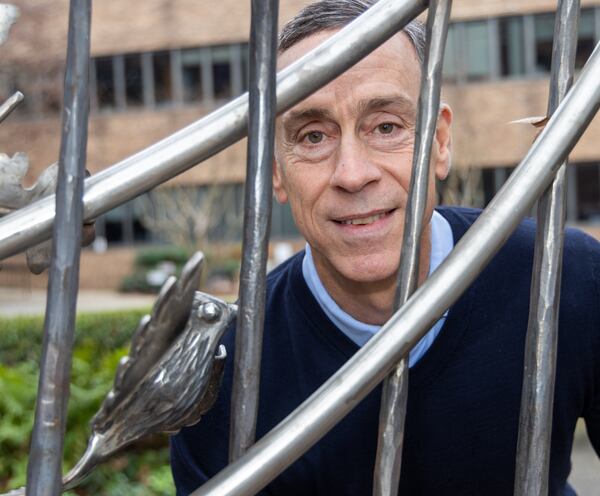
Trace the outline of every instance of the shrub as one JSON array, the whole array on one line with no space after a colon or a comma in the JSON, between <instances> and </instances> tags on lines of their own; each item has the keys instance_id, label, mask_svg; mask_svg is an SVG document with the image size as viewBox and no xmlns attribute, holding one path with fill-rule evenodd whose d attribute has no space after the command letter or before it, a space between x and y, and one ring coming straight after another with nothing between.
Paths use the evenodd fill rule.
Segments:
<instances>
[{"instance_id":1,"label":"shrub","mask_svg":"<svg viewBox=\"0 0 600 496\"><path fill-rule=\"evenodd\" d=\"M43 319L39 317L0 319L0 491L25 484L28 450L33 419L42 336ZM70 396L65 441L63 472L69 470L84 452L90 432L89 422L112 385L118 360L127 352L130 337L144 311L83 314L77 317L75 346L73 355ZM125 494L158 496L175 494L168 464L168 453L166 437L162 436L153 441L152 450L142 450L134 445L96 469L84 484L75 491L79 495L96 495L119 496Z\"/></svg>"},{"instance_id":2,"label":"shrub","mask_svg":"<svg viewBox=\"0 0 600 496\"><path fill-rule=\"evenodd\" d=\"M142 250L137 254L135 262L136 266L146 268L152 268L161 262L166 261L174 262L177 266L183 266L191 255L189 251L183 248L175 246L160 246L158 247L147 248Z\"/></svg>"}]
</instances>

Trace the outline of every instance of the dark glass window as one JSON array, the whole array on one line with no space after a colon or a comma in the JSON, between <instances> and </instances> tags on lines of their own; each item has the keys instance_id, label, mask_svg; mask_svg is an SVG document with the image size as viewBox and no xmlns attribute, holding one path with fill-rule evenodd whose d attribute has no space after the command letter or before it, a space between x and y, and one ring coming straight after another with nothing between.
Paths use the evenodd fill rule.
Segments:
<instances>
[{"instance_id":1,"label":"dark glass window","mask_svg":"<svg viewBox=\"0 0 600 496\"><path fill-rule=\"evenodd\" d=\"M580 165L570 165L570 167L576 167L577 199L577 209L579 219L593 222L600 223L600 166L597 164L582 164Z\"/></svg>"},{"instance_id":2,"label":"dark glass window","mask_svg":"<svg viewBox=\"0 0 600 496\"><path fill-rule=\"evenodd\" d=\"M582 68L592 52L595 46L594 11L593 9L582 9L580 14L578 38L575 65L576 68Z\"/></svg>"},{"instance_id":3,"label":"dark glass window","mask_svg":"<svg viewBox=\"0 0 600 496\"><path fill-rule=\"evenodd\" d=\"M166 52L158 52L153 54L153 72L155 95L154 94L155 102L158 104L170 101L172 97L170 53L165 51Z\"/></svg>"},{"instance_id":4,"label":"dark glass window","mask_svg":"<svg viewBox=\"0 0 600 496\"><path fill-rule=\"evenodd\" d=\"M202 98L202 69L201 65L202 61L202 49L198 48L182 50L181 54L183 89L183 95L184 101L189 102L200 101Z\"/></svg>"},{"instance_id":5,"label":"dark glass window","mask_svg":"<svg viewBox=\"0 0 600 496\"><path fill-rule=\"evenodd\" d=\"M445 81L454 82L458 79L459 67L459 60L457 52L458 47L457 40L457 24L451 24L448 29L447 40L445 50L443 72L443 78Z\"/></svg>"},{"instance_id":6,"label":"dark glass window","mask_svg":"<svg viewBox=\"0 0 600 496\"><path fill-rule=\"evenodd\" d=\"M489 78L490 72L490 47L489 30L487 21L475 21L464 24L465 30L466 53L465 64L466 75L468 80L480 80Z\"/></svg>"},{"instance_id":7,"label":"dark glass window","mask_svg":"<svg viewBox=\"0 0 600 496\"><path fill-rule=\"evenodd\" d=\"M522 75L525 73L524 52L524 42L523 21L523 17L507 17L499 19L500 73L503 76L511 76Z\"/></svg>"},{"instance_id":8,"label":"dark glass window","mask_svg":"<svg viewBox=\"0 0 600 496\"><path fill-rule=\"evenodd\" d=\"M100 108L110 108L115 106L115 88L114 79L113 62L111 57L104 57L102 58L97 58L95 62L96 66L96 87L98 104Z\"/></svg>"},{"instance_id":9,"label":"dark glass window","mask_svg":"<svg viewBox=\"0 0 600 496\"><path fill-rule=\"evenodd\" d=\"M248 91L249 85L248 83L249 79L249 45L246 43L241 45L241 51L242 73L242 88L244 92Z\"/></svg>"},{"instance_id":10,"label":"dark glass window","mask_svg":"<svg viewBox=\"0 0 600 496\"><path fill-rule=\"evenodd\" d=\"M536 15L534 18L534 24L535 30L534 34L535 38L535 68L536 72L545 73L550 72L551 68L554 25L554 16L553 12L548 14Z\"/></svg>"},{"instance_id":11,"label":"dark glass window","mask_svg":"<svg viewBox=\"0 0 600 496\"><path fill-rule=\"evenodd\" d=\"M215 99L228 99L232 97L231 66L231 58L229 46L223 46L221 47L212 47L211 52L212 66L214 95Z\"/></svg>"},{"instance_id":12,"label":"dark glass window","mask_svg":"<svg viewBox=\"0 0 600 496\"><path fill-rule=\"evenodd\" d=\"M125 82L126 100L128 106L139 106L143 104L143 80L141 58L139 54L132 54L124 57Z\"/></svg>"}]
</instances>

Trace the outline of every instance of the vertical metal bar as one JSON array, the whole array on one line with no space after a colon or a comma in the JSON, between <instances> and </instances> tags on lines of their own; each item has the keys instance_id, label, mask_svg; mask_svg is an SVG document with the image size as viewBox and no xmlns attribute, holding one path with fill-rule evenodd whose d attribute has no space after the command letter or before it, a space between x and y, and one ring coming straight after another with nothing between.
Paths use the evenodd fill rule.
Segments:
<instances>
[{"instance_id":1,"label":"vertical metal bar","mask_svg":"<svg viewBox=\"0 0 600 496\"><path fill-rule=\"evenodd\" d=\"M67 411L79 270L79 260L83 211L83 181L85 177L85 166L89 101L88 94L91 0L71 0L70 7L67 58L65 82L62 132L56 200L56 221L53 232L53 257L50 271L39 383L35 417L27 475L27 494L31 496L60 494L62 486L61 477L61 467Z\"/></svg>"},{"instance_id":2,"label":"vertical metal bar","mask_svg":"<svg viewBox=\"0 0 600 496\"><path fill-rule=\"evenodd\" d=\"M537 213L538 220L531 288L531 300L526 341L524 370L516 461L515 495L540 496L548 494L548 482L556 360L564 224L565 220L565 161L560 167L552 184L540 197ZM554 112L572 84L577 40L577 30L579 14L579 0L559 0L554 33L552 68L548 109L548 116Z\"/></svg>"},{"instance_id":3,"label":"vertical metal bar","mask_svg":"<svg viewBox=\"0 0 600 496\"><path fill-rule=\"evenodd\" d=\"M258 405L266 284L266 265L268 254L271 209L274 127L276 112L276 72L278 0L252 0L250 47L250 78L249 101L248 156L245 194L243 252L240 280L240 307L237 320L233 386L232 397L229 457L231 461L238 459L254 443Z\"/></svg>"},{"instance_id":4,"label":"vertical metal bar","mask_svg":"<svg viewBox=\"0 0 600 496\"><path fill-rule=\"evenodd\" d=\"M20 105L24 98L24 95L19 91L17 91L6 100L0 107L0 123L4 121L12 112L14 110Z\"/></svg>"},{"instance_id":5,"label":"vertical metal bar","mask_svg":"<svg viewBox=\"0 0 600 496\"><path fill-rule=\"evenodd\" d=\"M398 284L395 301L395 310L402 306L416 289L418 285L420 260L420 243L423 231L423 222L427 201L430 172L431 149L436 130L439 113L443 60L452 0L432 0L429 5L427 25L427 46L423 65L418 114L417 118L415 147L398 276ZM404 358L384 381L379 422L379 438L374 473L373 494L379 496L397 495L400 478L405 416L408 391L408 373L407 358Z\"/></svg>"}]
</instances>

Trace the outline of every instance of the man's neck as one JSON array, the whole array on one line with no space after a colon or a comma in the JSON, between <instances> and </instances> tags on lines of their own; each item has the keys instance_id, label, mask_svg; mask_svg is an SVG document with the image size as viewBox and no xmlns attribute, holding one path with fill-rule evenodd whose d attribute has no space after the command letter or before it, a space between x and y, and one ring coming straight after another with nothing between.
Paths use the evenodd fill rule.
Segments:
<instances>
[{"instance_id":1,"label":"man's neck","mask_svg":"<svg viewBox=\"0 0 600 496\"><path fill-rule=\"evenodd\" d=\"M347 279L342 275L323 266L323 262L315 258L315 267L324 287L340 308L356 319L367 324L382 325L391 317L396 296L397 282L397 272L387 279L373 282L359 282ZM429 223L425 228L421 240L419 262L419 286L423 283L427 277L429 270L431 247L431 227Z\"/></svg>"}]
</instances>

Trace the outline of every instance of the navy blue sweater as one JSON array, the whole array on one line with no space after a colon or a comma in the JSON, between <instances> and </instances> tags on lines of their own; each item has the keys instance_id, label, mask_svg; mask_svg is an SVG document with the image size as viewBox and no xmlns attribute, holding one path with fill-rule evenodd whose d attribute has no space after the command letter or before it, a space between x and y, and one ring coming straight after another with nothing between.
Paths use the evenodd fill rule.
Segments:
<instances>
[{"instance_id":1,"label":"navy blue sweater","mask_svg":"<svg viewBox=\"0 0 600 496\"><path fill-rule=\"evenodd\" d=\"M527 325L535 224L528 220L522 224L479 277L450 310L443 329L424 357L411 369L400 491L402 495L512 495L513 491L525 337ZM600 454L600 244L576 230L567 231L561 293L560 322L550 468L550 495L573 494L567 483L574 429L578 417L584 417L594 449ZM304 283L301 267L302 254L298 254L269 275L257 437L263 436L311 394L358 350L357 346L330 322ZM286 495L371 495L381 389L376 389L325 437L267 487L263 494ZM220 396L214 408L196 425L171 438L172 469L179 495L187 495L227 464L227 455L234 342L233 330L223 339L230 355ZM476 219L479 211L440 207L439 212L450 222L456 242Z\"/></svg>"}]
</instances>

